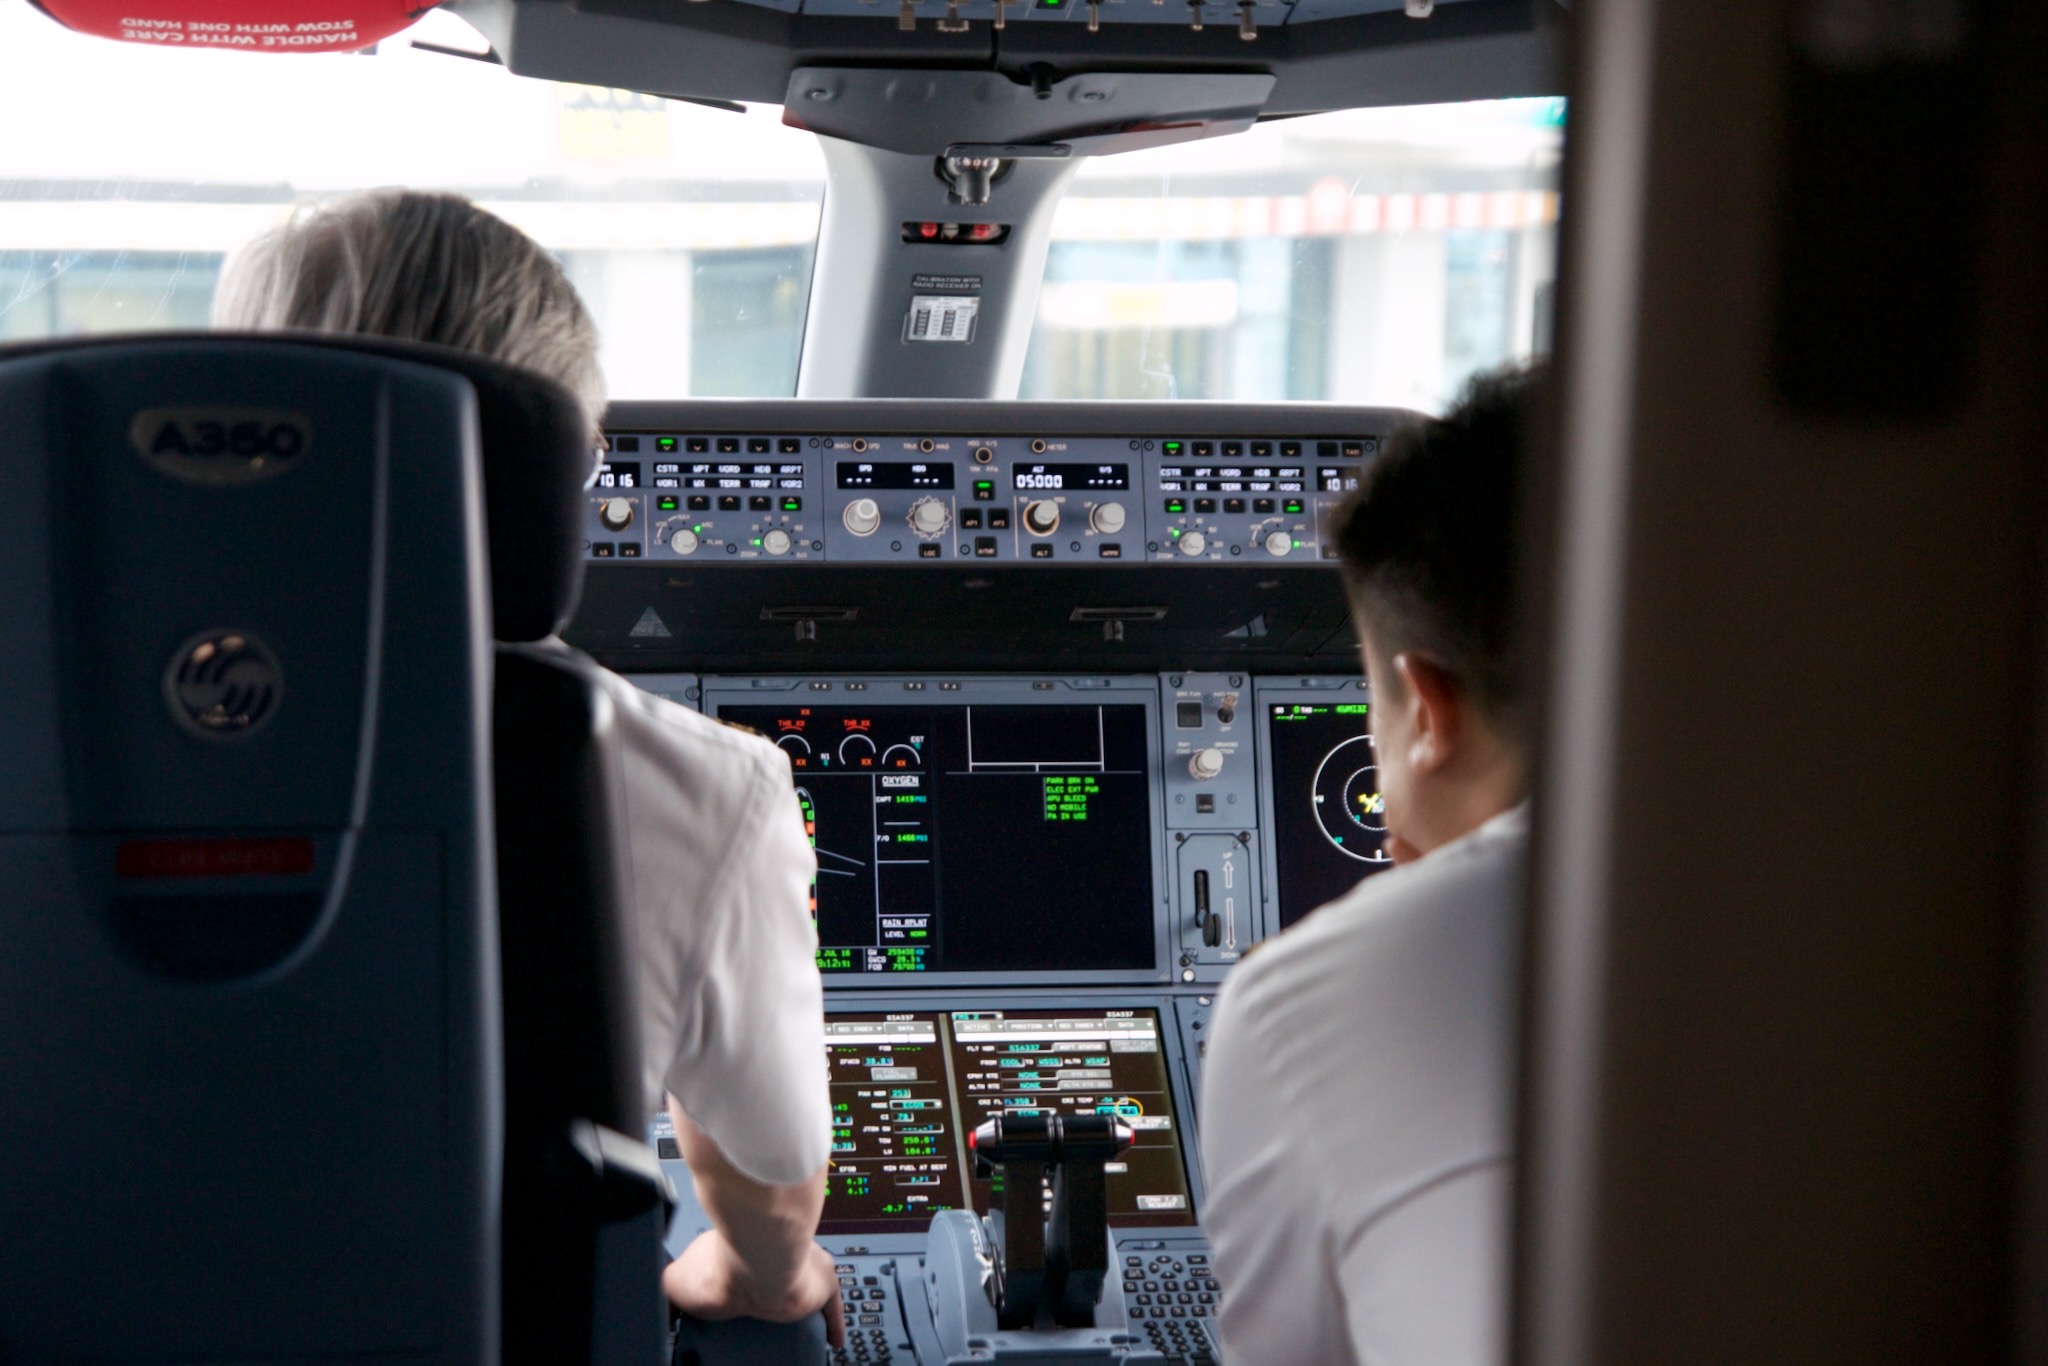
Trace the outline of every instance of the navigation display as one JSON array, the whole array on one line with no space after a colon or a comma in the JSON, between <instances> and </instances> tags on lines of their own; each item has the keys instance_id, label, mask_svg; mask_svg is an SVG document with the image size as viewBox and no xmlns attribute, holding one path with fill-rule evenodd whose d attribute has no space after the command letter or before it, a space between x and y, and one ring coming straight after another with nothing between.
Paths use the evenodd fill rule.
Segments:
<instances>
[{"instance_id":1,"label":"navigation display","mask_svg":"<svg viewBox=\"0 0 2048 1366\"><path fill-rule=\"evenodd\" d=\"M825 1025L833 1124L832 1153L820 1234L924 1231L934 1213L964 1206L960 1137L937 1016L926 1012L829 1016Z\"/></svg>"},{"instance_id":2,"label":"navigation display","mask_svg":"<svg viewBox=\"0 0 2048 1366\"><path fill-rule=\"evenodd\" d=\"M717 715L767 735L790 755L800 806L819 861L814 897L821 970L827 973L1006 972L1057 970L1154 970L1156 963L1146 709L1139 705L961 705L923 706L719 705Z\"/></svg>"},{"instance_id":3,"label":"navigation display","mask_svg":"<svg viewBox=\"0 0 2048 1366\"><path fill-rule=\"evenodd\" d=\"M1268 740L1274 821L1272 856L1276 861L1281 929L1296 923L1318 907L1349 892L1364 877L1393 866L1385 849L1386 825L1373 745L1367 733L1368 702L1267 702Z\"/></svg>"},{"instance_id":4,"label":"navigation display","mask_svg":"<svg viewBox=\"0 0 2048 1366\"><path fill-rule=\"evenodd\" d=\"M1116 1114L1135 1129L1135 1142L1123 1158L1108 1165L1106 1190L1109 1222L1118 1227L1184 1226L1194 1222L1157 1014L1152 1009L1072 1010L951 1012L952 1063L960 1086L961 1126L969 1131L998 1113ZM1002 1180L1000 1170L991 1181L970 1181L976 1211L986 1214Z\"/></svg>"}]
</instances>

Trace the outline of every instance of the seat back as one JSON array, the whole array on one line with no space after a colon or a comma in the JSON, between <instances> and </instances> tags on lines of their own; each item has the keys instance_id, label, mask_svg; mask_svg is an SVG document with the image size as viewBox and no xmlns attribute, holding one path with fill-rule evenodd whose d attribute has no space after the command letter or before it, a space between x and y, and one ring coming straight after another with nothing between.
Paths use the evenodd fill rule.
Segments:
<instances>
[{"instance_id":1,"label":"seat back","mask_svg":"<svg viewBox=\"0 0 2048 1366\"><path fill-rule=\"evenodd\" d=\"M504 1338L508 1363L648 1362L662 1339L659 1278L665 1217L658 1166L639 1140L644 1128L629 923L624 911L630 877L618 833L623 816L610 701L593 662L561 646L501 644L498 650L494 716L502 956L506 996L507 1142L504 1196Z\"/></svg>"},{"instance_id":2,"label":"seat back","mask_svg":"<svg viewBox=\"0 0 2048 1366\"><path fill-rule=\"evenodd\" d=\"M539 376L461 351L361 337L321 337L322 343L417 359L461 374L477 392L496 660L492 722L506 1129L501 1220L504 1358L512 1364L646 1363L658 1349L662 1331L659 1277L666 1210L659 1164L640 1137L644 1129L619 757L603 670L551 638L575 610L583 575L585 483L592 468L592 432L574 395Z\"/></svg>"},{"instance_id":3,"label":"seat back","mask_svg":"<svg viewBox=\"0 0 2048 1366\"><path fill-rule=\"evenodd\" d=\"M500 1068L488 757L489 642L476 394L460 377L407 360L279 339L173 337L0 353L0 701L0 1222L0 1357L21 1360L496 1360Z\"/></svg>"}]
</instances>

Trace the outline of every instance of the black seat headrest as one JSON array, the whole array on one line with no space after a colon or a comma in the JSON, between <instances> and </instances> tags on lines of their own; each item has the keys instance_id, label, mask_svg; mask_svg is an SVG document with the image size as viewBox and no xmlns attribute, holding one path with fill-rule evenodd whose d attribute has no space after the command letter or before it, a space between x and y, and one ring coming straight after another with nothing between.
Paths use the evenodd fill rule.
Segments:
<instances>
[{"instance_id":1,"label":"black seat headrest","mask_svg":"<svg viewBox=\"0 0 2048 1366\"><path fill-rule=\"evenodd\" d=\"M507 642L537 641L561 629L576 609L583 578L584 487L593 467L593 436L580 403L566 387L534 372L447 347L358 335L299 332L170 332L124 334L0 346L0 361L101 346L231 346L247 342L282 343L379 355L454 372L469 382L477 395L495 638Z\"/></svg>"}]
</instances>

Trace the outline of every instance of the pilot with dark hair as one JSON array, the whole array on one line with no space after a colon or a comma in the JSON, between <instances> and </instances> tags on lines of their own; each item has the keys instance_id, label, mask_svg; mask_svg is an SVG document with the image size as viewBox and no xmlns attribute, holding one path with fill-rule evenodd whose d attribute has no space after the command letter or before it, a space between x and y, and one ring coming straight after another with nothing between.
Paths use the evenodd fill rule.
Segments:
<instances>
[{"instance_id":1,"label":"pilot with dark hair","mask_svg":"<svg viewBox=\"0 0 2048 1366\"><path fill-rule=\"evenodd\" d=\"M701 1203L714 1222L663 1275L671 1301L702 1319L747 1316L790 1322L825 1308L835 1344L844 1336L832 1258L813 1239L823 1201L831 1126L824 1048L822 988L808 898L815 867L783 750L642 690L605 672L622 745L647 1106L666 1097ZM214 323L221 327L358 333L453 346L530 369L565 385L582 401L597 445L605 402L595 326L557 262L519 230L457 196L381 189L305 209L230 257L215 297Z\"/></svg>"},{"instance_id":2,"label":"pilot with dark hair","mask_svg":"<svg viewBox=\"0 0 2048 1366\"><path fill-rule=\"evenodd\" d=\"M1475 380L1450 413L1394 437L1332 524L1371 690L1369 719L1395 867L1316 912L1248 957L1225 984L1205 1065L1202 1142L1209 1187L1207 1220L1224 1289L1221 1329L1229 1360L1249 1366L1477 1366L1504 1360L1522 892L1529 783L1525 686L1517 665L1515 510L1541 375L1520 370Z\"/></svg>"}]
</instances>

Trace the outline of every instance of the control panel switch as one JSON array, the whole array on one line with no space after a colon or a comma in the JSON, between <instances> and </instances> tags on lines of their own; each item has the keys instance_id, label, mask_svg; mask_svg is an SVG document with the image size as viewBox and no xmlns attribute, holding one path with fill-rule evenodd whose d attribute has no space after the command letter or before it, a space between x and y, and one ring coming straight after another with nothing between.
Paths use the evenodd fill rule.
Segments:
<instances>
[{"instance_id":1,"label":"control panel switch","mask_svg":"<svg viewBox=\"0 0 2048 1366\"><path fill-rule=\"evenodd\" d=\"M1210 747L1196 750L1189 758L1188 767L1192 776L1199 781L1213 780L1223 772L1225 760L1221 749Z\"/></svg>"},{"instance_id":2,"label":"control panel switch","mask_svg":"<svg viewBox=\"0 0 2048 1366\"><path fill-rule=\"evenodd\" d=\"M1206 537L1203 532L1190 530L1179 538L1178 545L1182 554L1189 557L1200 557L1206 552Z\"/></svg>"},{"instance_id":3,"label":"control panel switch","mask_svg":"<svg viewBox=\"0 0 2048 1366\"><path fill-rule=\"evenodd\" d=\"M614 532L623 531L633 523L634 510L631 501L625 498L616 497L602 501L599 510L599 518L605 528Z\"/></svg>"},{"instance_id":4,"label":"control panel switch","mask_svg":"<svg viewBox=\"0 0 2048 1366\"><path fill-rule=\"evenodd\" d=\"M842 520L847 530L855 536L864 537L874 534L881 524L881 513L878 505L873 498L860 498L849 502L844 510Z\"/></svg>"},{"instance_id":5,"label":"control panel switch","mask_svg":"<svg viewBox=\"0 0 2048 1366\"><path fill-rule=\"evenodd\" d=\"M908 520L911 527L919 536L932 537L940 535L949 527L951 520L951 511L945 503L936 498L926 497L917 500L909 509Z\"/></svg>"},{"instance_id":6,"label":"control panel switch","mask_svg":"<svg viewBox=\"0 0 2048 1366\"><path fill-rule=\"evenodd\" d=\"M1266 552L1275 557L1286 557L1293 549L1293 540L1291 534L1284 530L1274 530L1266 535L1263 544Z\"/></svg>"},{"instance_id":7,"label":"control panel switch","mask_svg":"<svg viewBox=\"0 0 2048 1366\"><path fill-rule=\"evenodd\" d=\"M699 538L695 531L687 527L682 527L673 532L669 539L669 545L676 554L686 556L693 554L699 547Z\"/></svg>"},{"instance_id":8,"label":"control panel switch","mask_svg":"<svg viewBox=\"0 0 2048 1366\"><path fill-rule=\"evenodd\" d=\"M778 528L767 531L762 538L762 550L770 556L782 556L790 550L792 543L791 538L787 532Z\"/></svg>"},{"instance_id":9,"label":"control panel switch","mask_svg":"<svg viewBox=\"0 0 2048 1366\"><path fill-rule=\"evenodd\" d=\"M1023 511L1024 528L1034 535L1044 536L1052 534L1059 527L1060 515L1058 505L1050 500L1037 500L1027 504Z\"/></svg>"},{"instance_id":10,"label":"control panel switch","mask_svg":"<svg viewBox=\"0 0 2048 1366\"><path fill-rule=\"evenodd\" d=\"M1099 535L1115 535L1121 532L1126 523L1126 513L1122 504L1114 502L1099 504L1091 511L1090 518L1091 526Z\"/></svg>"}]
</instances>

